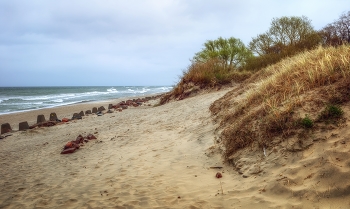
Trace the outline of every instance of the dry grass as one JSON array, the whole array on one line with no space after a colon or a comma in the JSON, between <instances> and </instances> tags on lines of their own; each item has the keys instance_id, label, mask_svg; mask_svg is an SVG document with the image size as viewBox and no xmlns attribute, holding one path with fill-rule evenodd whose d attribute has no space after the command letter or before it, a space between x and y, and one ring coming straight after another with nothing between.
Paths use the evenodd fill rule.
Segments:
<instances>
[{"instance_id":1,"label":"dry grass","mask_svg":"<svg viewBox=\"0 0 350 209\"><path fill-rule=\"evenodd\" d=\"M322 102L327 103L342 102L350 100L350 49L349 45L344 45L337 48L332 47L326 48L320 47L314 50L301 53L291 58L287 58L276 64L263 69L252 76L243 83L240 88L228 94L214 103L211 107L212 113L217 116L221 123L223 129L221 137L226 149L226 157L231 156L234 152L251 144L256 142L262 146L267 146L270 142L271 137L278 135L287 136L295 126L297 119L301 117L294 113L307 102L311 105ZM241 99L237 96L241 93Z\"/></svg>"},{"instance_id":2,"label":"dry grass","mask_svg":"<svg viewBox=\"0 0 350 209\"><path fill-rule=\"evenodd\" d=\"M214 88L219 87L230 84L233 82L241 82L245 80L251 76L253 72L240 71L223 67L224 65L219 60L213 59L203 63L195 62L190 65L186 71L184 71L180 81L173 89L171 92L163 96L160 103L163 104L167 102L172 99L184 99L192 94L197 92L201 89Z\"/></svg>"}]
</instances>

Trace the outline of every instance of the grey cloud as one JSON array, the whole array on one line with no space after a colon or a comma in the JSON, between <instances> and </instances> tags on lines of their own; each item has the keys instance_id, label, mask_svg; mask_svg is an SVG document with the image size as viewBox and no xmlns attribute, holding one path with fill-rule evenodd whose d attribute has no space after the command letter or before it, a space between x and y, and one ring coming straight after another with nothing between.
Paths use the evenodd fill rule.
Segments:
<instances>
[{"instance_id":1,"label":"grey cloud","mask_svg":"<svg viewBox=\"0 0 350 209\"><path fill-rule=\"evenodd\" d=\"M0 85L47 85L40 82L40 77L46 78L50 72L63 79L68 83L75 79L68 79L65 73L70 73L73 77L84 73L86 80L91 80L89 85L104 85L93 79L96 73L114 75L114 79L110 78L105 78L105 85L121 85L127 81L132 85L143 83L151 85L162 84L167 84L171 85L189 64L189 59L198 51L206 40L214 39L220 36L227 37L233 36L241 39L246 43L259 33L265 32L268 28L272 18L283 16L299 16L304 15L310 18L317 29L337 18L343 10L346 0L327 0L323 1L309 0L289 0L283 1L267 0L263 1L257 0L234 1L228 0L209 1L191 0L171 0L161 1L157 0L101 1L34 0L30 1L13 0L9 1L0 1L0 59L0 72L7 71L10 79L0 81ZM11 79L20 74L26 78L35 75L32 79Z\"/></svg>"}]
</instances>

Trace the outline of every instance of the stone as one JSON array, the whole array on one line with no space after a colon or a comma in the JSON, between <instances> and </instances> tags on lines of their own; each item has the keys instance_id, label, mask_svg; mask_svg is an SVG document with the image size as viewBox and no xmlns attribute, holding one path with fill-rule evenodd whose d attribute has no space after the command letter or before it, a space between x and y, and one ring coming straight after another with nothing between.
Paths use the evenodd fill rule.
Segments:
<instances>
[{"instance_id":1,"label":"stone","mask_svg":"<svg viewBox=\"0 0 350 209\"><path fill-rule=\"evenodd\" d=\"M113 110L110 109L106 112L109 113L113 113Z\"/></svg>"},{"instance_id":2,"label":"stone","mask_svg":"<svg viewBox=\"0 0 350 209\"><path fill-rule=\"evenodd\" d=\"M216 173L216 178L222 178L222 174L219 172Z\"/></svg>"},{"instance_id":3,"label":"stone","mask_svg":"<svg viewBox=\"0 0 350 209\"><path fill-rule=\"evenodd\" d=\"M29 125L27 121L19 123L19 131L25 130L29 129Z\"/></svg>"},{"instance_id":4,"label":"stone","mask_svg":"<svg viewBox=\"0 0 350 209\"><path fill-rule=\"evenodd\" d=\"M12 131L11 127L9 123L5 123L1 125L1 134L7 133Z\"/></svg>"},{"instance_id":5,"label":"stone","mask_svg":"<svg viewBox=\"0 0 350 209\"><path fill-rule=\"evenodd\" d=\"M114 104L113 108L116 109L121 107L121 105L119 104L115 105Z\"/></svg>"},{"instance_id":6,"label":"stone","mask_svg":"<svg viewBox=\"0 0 350 209\"><path fill-rule=\"evenodd\" d=\"M105 110L106 109L102 106L98 108L98 112L99 110L100 112Z\"/></svg>"},{"instance_id":7,"label":"stone","mask_svg":"<svg viewBox=\"0 0 350 209\"><path fill-rule=\"evenodd\" d=\"M85 110L85 115L92 114L91 110L87 110L86 112Z\"/></svg>"},{"instance_id":8,"label":"stone","mask_svg":"<svg viewBox=\"0 0 350 209\"><path fill-rule=\"evenodd\" d=\"M133 101L134 100L127 100L126 103L126 105L132 105Z\"/></svg>"},{"instance_id":9,"label":"stone","mask_svg":"<svg viewBox=\"0 0 350 209\"><path fill-rule=\"evenodd\" d=\"M78 114L81 116L85 116L84 112L82 111Z\"/></svg>"},{"instance_id":10,"label":"stone","mask_svg":"<svg viewBox=\"0 0 350 209\"><path fill-rule=\"evenodd\" d=\"M121 105L121 108L124 109L128 109L128 105Z\"/></svg>"},{"instance_id":11,"label":"stone","mask_svg":"<svg viewBox=\"0 0 350 209\"><path fill-rule=\"evenodd\" d=\"M79 135L74 142L77 144L83 143L84 139L84 137L80 135Z\"/></svg>"},{"instance_id":12,"label":"stone","mask_svg":"<svg viewBox=\"0 0 350 209\"><path fill-rule=\"evenodd\" d=\"M46 121L45 116L43 115L38 115L37 118L37 123L41 123Z\"/></svg>"},{"instance_id":13,"label":"stone","mask_svg":"<svg viewBox=\"0 0 350 209\"><path fill-rule=\"evenodd\" d=\"M72 119L73 120L78 119L82 119L82 118L78 113L74 113Z\"/></svg>"},{"instance_id":14,"label":"stone","mask_svg":"<svg viewBox=\"0 0 350 209\"><path fill-rule=\"evenodd\" d=\"M75 152L76 148L74 147L66 149L65 149L60 153L63 154L69 154Z\"/></svg>"},{"instance_id":15,"label":"stone","mask_svg":"<svg viewBox=\"0 0 350 209\"><path fill-rule=\"evenodd\" d=\"M85 138L89 140L96 139L97 139L94 135L90 134Z\"/></svg>"},{"instance_id":16,"label":"stone","mask_svg":"<svg viewBox=\"0 0 350 209\"><path fill-rule=\"evenodd\" d=\"M93 107L92 112L93 113L97 113L97 111L98 111L96 107Z\"/></svg>"},{"instance_id":17,"label":"stone","mask_svg":"<svg viewBox=\"0 0 350 209\"><path fill-rule=\"evenodd\" d=\"M64 149L74 148L73 147L73 143L70 141L69 143L68 141L64 147Z\"/></svg>"},{"instance_id":18,"label":"stone","mask_svg":"<svg viewBox=\"0 0 350 209\"><path fill-rule=\"evenodd\" d=\"M63 117L62 122L68 122L71 121L67 118L64 118Z\"/></svg>"},{"instance_id":19,"label":"stone","mask_svg":"<svg viewBox=\"0 0 350 209\"><path fill-rule=\"evenodd\" d=\"M56 113L51 113L49 119L51 121L58 121L58 119Z\"/></svg>"},{"instance_id":20,"label":"stone","mask_svg":"<svg viewBox=\"0 0 350 209\"><path fill-rule=\"evenodd\" d=\"M56 125L58 123L55 121L46 121L44 122L38 123L31 126L29 126L29 129L37 128L38 127L48 127Z\"/></svg>"},{"instance_id":21,"label":"stone","mask_svg":"<svg viewBox=\"0 0 350 209\"><path fill-rule=\"evenodd\" d=\"M113 104L109 104L108 109L112 109L113 108Z\"/></svg>"}]
</instances>

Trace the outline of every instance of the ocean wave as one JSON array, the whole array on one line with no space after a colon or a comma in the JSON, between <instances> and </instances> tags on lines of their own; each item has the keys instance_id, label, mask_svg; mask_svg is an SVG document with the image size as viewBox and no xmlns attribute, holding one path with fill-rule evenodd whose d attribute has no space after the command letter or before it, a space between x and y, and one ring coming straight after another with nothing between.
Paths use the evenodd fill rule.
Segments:
<instances>
[{"instance_id":1,"label":"ocean wave","mask_svg":"<svg viewBox=\"0 0 350 209\"><path fill-rule=\"evenodd\" d=\"M20 102L22 103L16 102L12 102L14 103L5 103L0 105L5 106L15 106L30 105L40 105L45 103L43 102L29 102L31 103L27 102Z\"/></svg>"},{"instance_id":2,"label":"ocean wave","mask_svg":"<svg viewBox=\"0 0 350 209\"><path fill-rule=\"evenodd\" d=\"M173 89L173 87L161 87L157 88L158 90L165 91L171 91L169 90Z\"/></svg>"},{"instance_id":3,"label":"ocean wave","mask_svg":"<svg viewBox=\"0 0 350 209\"><path fill-rule=\"evenodd\" d=\"M113 87L106 90L109 92L119 92Z\"/></svg>"},{"instance_id":4,"label":"ocean wave","mask_svg":"<svg viewBox=\"0 0 350 209\"><path fill-rule=\"evenodd\" d=\"M63 101L63 99L57 99L55 100L51 100L54 102L58 103L62 103Z\"/></svg>"},{"instance_id":5,"label":"ocean wave","mask_svg":"<svg viewBox=\"0 0 350 209\"><path fill-rule=\"evenodd\" d=\"M116 87L71 87L53 89L43 90L44 88L38 90L34 88L19 89L20 91L9 94L6 91L0 98L0 114L6 112L10 113L14 112L37 109L42 109L67 105L85 102L107 100L131 96L143 96L149 94L163 93L172 89L174 87L160 86L118 86Z\"/></svg>"},{"instance_id":6,"label":"ocean wave","mask_svg":"<svg viewBox=\"0 0 350 209\"><path fill-rule=\"evenodd\" d=\"M69 98L77 96L75 95L77 94L73 94L69 93L70 94L52 94L40 96L30 96L22 97L22 100L28 101L43 100L49 100L61 98Z\"/></svg>"}]
</instances>

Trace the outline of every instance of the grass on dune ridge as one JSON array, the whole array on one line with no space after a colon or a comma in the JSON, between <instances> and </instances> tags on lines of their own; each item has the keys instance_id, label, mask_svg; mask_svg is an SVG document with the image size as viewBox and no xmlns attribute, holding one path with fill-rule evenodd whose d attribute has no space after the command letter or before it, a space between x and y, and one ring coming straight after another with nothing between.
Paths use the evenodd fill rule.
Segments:
<instances>
[{"instance_id":1,"label":"grass on dune ridge","mask_svg":"<svg viewBox=\"0 0 350 209\"><path fill-rule=\"evenodd\" d=\"M212 89L216 87L219 87L230 84L233 82L241 82L248 78L252 75L252 71L243 71L233 70L229 68L224 68L222 62L217 59L212 59L204 63L198 62L194 62L189 66L187 70L183 71L183 75L178 83L173 89L172 91L161 98L160 104L163 104L173 99L183 99L198 91L200 89Z\"/></svg>"},{"instance_id":2,"label":"grass on dune ridge","mask_svg":"<svg viewBox=\"0 0 350 209\"><path fill-rule=\"evenodd\" d=\"M243 82L240 87L228 93L222 98L217 101L210 107L211 111L221 122L221 127L223 130L221 134L221 139L225 147L225 156L228 158L238 150L256 143L264 147L269 145L271 137L278 135L287 136L293 133L293 129L298 128L298 122L302 116L301 112L308 114L312 120L316 120L323 107L328 104L340 104L350 100L350 45L343 45L338 47L318 47L317 49L301 53L291 58L287 58L273 65L267 67L259 71Z\"/></svg>"}]
</instances>

